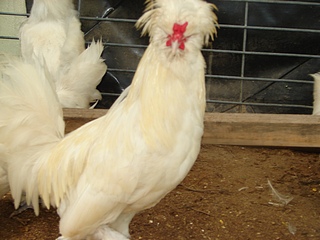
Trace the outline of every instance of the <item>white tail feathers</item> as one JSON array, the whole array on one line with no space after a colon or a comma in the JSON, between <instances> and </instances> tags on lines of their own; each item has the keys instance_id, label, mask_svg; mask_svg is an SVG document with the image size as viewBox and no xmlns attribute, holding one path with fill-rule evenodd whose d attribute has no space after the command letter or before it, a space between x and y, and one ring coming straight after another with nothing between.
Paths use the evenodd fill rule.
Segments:
<instances>
[{"instance_id":1,"label":"white tail feathers","mask_svg":"<svg viewBox=\"0 0 320 240\"><path fill-rule=\"evenodd\" d=\"M75 59L73 61L70 66L68 73L60 78L56 83L56 90L60 101L64 107L69 108L73 107L80 108L90 108L89 103L91 103L101 99L101 94L96 88L100 82L107 69L106 65L101 57L101 54L103 50L103 45L101 41L92 41L91 45Z\"/></svg>"},{"instance_id":2,"label":"white tail feathers","mask_svg":"<svg viewBox=\"0 0 320 240\"><path fill-rule=\"evenodd\" d=\"M8 59L8 62L1 66L0 93L0 103L1 107L0 126L6 129L11 125L13 129L23 125L33 126L37 129L49 128L53 130L51 133L60 137L64 135L64 123L62 117L62 110L56 94L53 88L52 80L50 79L43 66L39 67L26 63L17 59ZM0 136L0 140L2 140L2 136Z\"/></svg>"},{"instance_id":3,"label":"white tail feathers","mask_svg":"<svg viewBox=\"0 0 320 240\"><path fill-rule=\"evenodd\" d=\"M316 73L311 75L314 79L314 89L313 94L314 98L313 107L313 115L320 115L320 73Z\"/></svg>"},{"instance_id":4,"label":"white tail feathers","mask_svg":"<svg viewBox=\"0 0 320 240\"><path fill-rule=\"evenodd\" d=\"M27 203L33 202L37 208L38 198L38 194L35 183L37 174L34 173L33 167L36 161L45 153L51 152L47 149L52 147L64 137L64 124L62 110L56 94L52 86L52 82L42 68L26 63L17 59L8 59L6 63L2 63L0 70L0 104L1 108L0 121L0 145L6 152L0 150L0 159L4 172L8 171L8 178L12 195L15 200L15 206L18 207L22 193L27 191ZM37 214L38 209L35 209Z\"/></svg>"}]
</instances>

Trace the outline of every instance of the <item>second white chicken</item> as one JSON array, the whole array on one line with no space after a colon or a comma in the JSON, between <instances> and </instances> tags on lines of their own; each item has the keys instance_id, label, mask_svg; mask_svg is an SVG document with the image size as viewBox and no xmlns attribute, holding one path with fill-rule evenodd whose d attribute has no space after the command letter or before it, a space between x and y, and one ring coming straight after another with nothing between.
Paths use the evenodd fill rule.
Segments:
<instances>
[{"instance_id":1,"label":"second white chicken","mask_svg":"<svg viewBox=\"0 0 320 240\"><path fill-rule=\"evenodd\" d=\"M101 98L101 94L96 88L106 71L107 67L100 56L103 50L103 46L100 40L96 42L92 41L91 45L85 50L84 35L80 28L81 24L77 16L77 12L74 8L72 0L34 0L30 16L20 29L21 53L24 60L29 63L39 65L47 69L52 78L55 83L59 100L63 107L70 108L89 108L91 103Z\"/></svg>"}]
</instances>

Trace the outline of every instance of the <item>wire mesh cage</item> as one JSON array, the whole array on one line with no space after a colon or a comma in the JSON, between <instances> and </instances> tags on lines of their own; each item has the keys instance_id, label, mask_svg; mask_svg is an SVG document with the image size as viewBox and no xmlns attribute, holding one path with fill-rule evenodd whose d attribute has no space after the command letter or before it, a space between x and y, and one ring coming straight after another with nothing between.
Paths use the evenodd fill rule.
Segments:
<instances>
[{"instance_id":1,"label":"wire mesh cage","mask_svg":"<svg viewBox=\"0 0 320 240\"><path fill-rule=\"evenodd\" d=\"M207 111L212 112L284 113L307 114L312 113L313 91L313 79L308 75L320 71L320 47L318 43L320 38L320 3L316 1L252 0L209 0L219 8L217 13L220 27L217 38L203 52L207 63L206 78L207 100ZM87 43L93 39L102 39L105 47L103 55L109 68L99 87L104 99L98 104L98 108L108 108L118 96L130 83L138 63L148 43L148 37L140 38L140 32L134 28L135 21L141 16L144 6L144 0L75 0L75 6L78 11ZM7 11L0 8L0 18L9 16L13 18L20 18L14 24L15 28L29 14L32 4L32 0L26 0L26 12ZM18 44L18 35L9 31L5 32L2 25L0 32L0 43L5 49L8 41ZM21 2L25 0L16 0L12 2Z\"/></svg>"}]
</instances>

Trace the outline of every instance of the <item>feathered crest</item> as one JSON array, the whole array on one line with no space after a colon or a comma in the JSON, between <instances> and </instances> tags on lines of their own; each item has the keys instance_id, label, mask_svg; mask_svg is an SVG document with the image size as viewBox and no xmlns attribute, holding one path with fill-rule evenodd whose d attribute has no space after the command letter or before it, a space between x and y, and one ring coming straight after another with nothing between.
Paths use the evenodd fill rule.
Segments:
<instances>
[{"instance_id":1,"label":"feathered crest","mask_svg":"<svg viewBox=\"0 0 320 240\"><path fill-rule=\"evenodd\" d=\"M142 33L141 34L142 36L147 35L151 28L152 28L151 24L154 22L150 19L155 15L157 6L157 1L153 0L146 0L145 4L146 6L144 10L144 14L140 17L135 25L137 29L142 29Z\"/></svg>"},{"instance_id":2,"label":"feathered crest","mask_svg":"<svg viewBox=\"0 0 320 240\"><path fill-rule=\"evenodd\" d=\"M212 41L217 33L218 26L217 17L214 11L217 11L217 7L213 4L207 3L206 1L200 0L146 0L146 5L144 13L136 23L136 29L142 29L142 36L148 34L152 39L153 35L154 29L158 27L164 30L170 31L174 22L181 21L181 22L188 21L192 22L193 27L189 27L193 31L204 36L204 44L208 44L211 37Z\"/></svg>"}]
</instances>

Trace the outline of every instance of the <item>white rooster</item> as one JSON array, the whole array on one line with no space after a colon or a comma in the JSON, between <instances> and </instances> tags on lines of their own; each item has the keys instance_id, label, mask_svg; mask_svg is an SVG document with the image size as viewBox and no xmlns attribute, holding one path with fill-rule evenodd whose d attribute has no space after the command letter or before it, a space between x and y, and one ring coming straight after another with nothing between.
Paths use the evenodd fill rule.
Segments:
<instances>
[{"instance_id":1,"label":"white rooster","mask_svg":"<svg viewBox=\"0 0 320 240\"><path fill-rule=\"evenodd\" d=\"M313 95L314 99L313 106L313 115L320 115L320 72L311 75L314 79L314 88Z\"/></svg>"},{"instance_id":2,"label":"white rooster","mask_svg":"<svg viewBox=\"0 0 320 240\"><path fill-rule=\"evenodd\" d=\"M22 192L26 194L27 202L33 204L36 214L39 213L38 199L39 195L47 207L56 206L60 217L60 239L74 240L79 239L129 240L129 224L135 214L156 204L182 181L192 166L199 153L203 131L203 120L205 108L205 62L201 52L202 45L207 42L216 32L217 19L213 11L215 6L202 0L156 0L148 1L147 10L137 23L137 28L143 28L142 33L150 35L150 44L146 50L138 66L131 86L125 90L105 116L84 125L63 138L63 124L61 110L44 74L40 75L27 64L12 62L2 71L2 79L0 83L0 111L7 114L0 114L0 143L6 150L0 157L7 160L8 168L8 176L12 195L18 208Z\"/></svg>"},{"instance_id":3,"label":"white rooster","mask_svg":"<svg viewBox=\"0 0 320 240\"><path fill-rule=\"evenodd\" d=\"M103 50L103 46L100 40L97 42L93 41L89 47L85 49L84 35L80 28L80 22L77 16L72 0L34 0L30 15L27 21L22 25L20 30L21 54L25 61L34 64L46 65L55 83L59 100L63 107L72 108L90 108L90 103L102 98L101 94L96 88L106 71L107 67L100 57Z\"/></svg>"}]
</instances>

